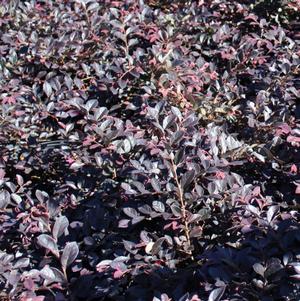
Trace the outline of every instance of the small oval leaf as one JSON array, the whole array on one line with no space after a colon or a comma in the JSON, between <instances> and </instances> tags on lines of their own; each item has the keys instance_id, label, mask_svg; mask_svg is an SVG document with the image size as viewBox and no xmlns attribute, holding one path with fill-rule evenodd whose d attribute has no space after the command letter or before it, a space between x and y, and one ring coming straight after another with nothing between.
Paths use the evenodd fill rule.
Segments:
<instances>
[{"instance_id":1,"label":"small oval leaf","mask_svg":"<svg viewBox=\"0 0 300 301\"><path fill-rule=\"evenodd\" d=\"M208 300L209 301L220 301L225 291L225 287L221 287L214 289L210 294Z\"/></svg>"},{"instance_id":2,"label":"small oval leaf","mask_svg":"<svg viewBox=\"0 0 300 301\"><path fill-rule=\"evenodd\" d=\"M76 242L70 242L69 244L68 242L64 249L62 254L61 259L62 268L65 270L68 266L72 264L77 257L79 252L79 250L78 246Z\"/></svg>"},{"instance_id":3,"label":"small oval leaf","mask_svg":"<svg viewBox=\"0 0 300 301\"><path fill-rule=\"evenodd\" d=\"M46 234L41 234L37 239L38 244L43 247L50 251L57 257L59 257L59 251L56 243L54 239L50 236Z\"/></svg>"},{"instance_id":4,"label":"small oval leaf","mask_svg":"<svg viewBox=\"0 0 300 301\"><path fill-rule=\"evenodd\" d=\"M63 234L69 225L69 221L68 221L67 217L63 216L61 216L57 218L53 227L52 234L53 234L53 238L56 240Z\"/></svg>"}]
</instances>

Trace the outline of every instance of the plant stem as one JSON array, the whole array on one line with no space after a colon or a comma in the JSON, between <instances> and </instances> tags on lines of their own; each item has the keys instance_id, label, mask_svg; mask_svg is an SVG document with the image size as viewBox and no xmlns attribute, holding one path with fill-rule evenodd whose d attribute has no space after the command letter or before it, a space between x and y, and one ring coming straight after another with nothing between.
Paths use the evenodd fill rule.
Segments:
<instances>
[{"instance_id":1,"label":"plant stem","mask_svg":"<svg viewBox=\"0 0 300 301\"><path fill-rule=\"evenodd\" d=\"M189 249L191 246L190 233L187 220L186 205L184 198L184 192L179 181L178 175L177 172L177 167L173 159L174 158L171 158L172 170L177 187L178 191L178 197L180 202L181 208L182 217L184 224L184 230L188 245ZM188 254L192 254L191 250L188 250ZM193 260L193 255L192 258Z\"/></svg>"}]
</instances>

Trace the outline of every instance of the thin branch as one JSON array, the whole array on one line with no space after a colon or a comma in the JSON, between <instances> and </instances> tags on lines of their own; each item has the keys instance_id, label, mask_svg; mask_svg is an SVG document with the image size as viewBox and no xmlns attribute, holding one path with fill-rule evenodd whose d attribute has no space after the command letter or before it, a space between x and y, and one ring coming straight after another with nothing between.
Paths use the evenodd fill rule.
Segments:
<instances>
[{"instance_id":1,"label":"thin branch","mask_svg":"<svg viewBox=\"0 0 300 301\"><path fill-rule=\"evenodd\" d=\"M177 166L174 161L172 157L171 158L172 170L177 187L178 191L178 197L181 205L181 209L182 217L184 224L184 230L186 238L187 238L188 246L191 247L190 233L187 220L186 203L184 197L184 192L179 181L178 175L177 172ZM188 250L188 254L190 255L192 254L191 250Z\"/></svg>"}]
</instances>

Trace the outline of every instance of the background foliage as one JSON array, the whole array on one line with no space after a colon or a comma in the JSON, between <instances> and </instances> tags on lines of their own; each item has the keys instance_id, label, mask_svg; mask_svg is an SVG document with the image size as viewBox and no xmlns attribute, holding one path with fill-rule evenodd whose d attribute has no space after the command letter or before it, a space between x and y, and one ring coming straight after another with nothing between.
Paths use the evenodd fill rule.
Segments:
<instances>
[{"instance_id":1,"label":"background foliage","mask_svg":"<svg viewBox=\"0 0 300 301\"><path fill-rule=\"evenodd\" d=\"M2 1L0 7L0 190L0 296L9 300L182 300L271 300L299 300L300 259L299 210L300 179L299 175L300 117L300 68L299 1L222 1L158 1L33 0L29 1Z\"/></svg>"}]
</instances>

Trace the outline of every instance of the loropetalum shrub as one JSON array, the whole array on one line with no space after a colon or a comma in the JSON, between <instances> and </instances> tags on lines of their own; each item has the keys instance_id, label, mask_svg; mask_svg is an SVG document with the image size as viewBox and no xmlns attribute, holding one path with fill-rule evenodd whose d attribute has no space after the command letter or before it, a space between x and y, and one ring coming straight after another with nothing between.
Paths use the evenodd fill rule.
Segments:
<instances>
[{"instance_id":1,"label":"loropetalum shrub","mask_svg":"<svg viewBox=\"0 0 300 301\"><path fill-rule=\"evenodd\" d=\"M300 187L299 168L299 71L300 67L299 1L145 1L72 1L6 1L0 4L0 102L0 278L1 298L11 300L210 300L300 300L299 202Z\"/></svg>"}]
</instances>

